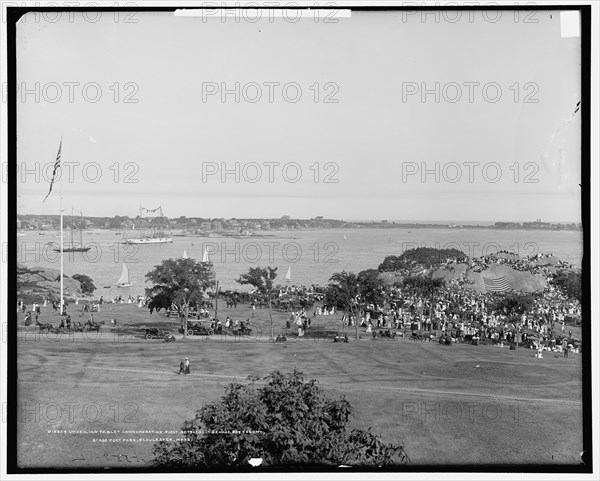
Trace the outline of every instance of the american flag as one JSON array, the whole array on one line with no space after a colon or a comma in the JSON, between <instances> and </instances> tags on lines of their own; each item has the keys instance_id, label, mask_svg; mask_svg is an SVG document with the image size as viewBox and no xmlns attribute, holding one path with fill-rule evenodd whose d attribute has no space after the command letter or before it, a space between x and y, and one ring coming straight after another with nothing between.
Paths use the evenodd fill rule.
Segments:
<instances>
[{"instance_id":1,"label":"american flag","mask_svg":"<svg viewBox=\"0 0 600 481\"><path fill-rule=\"evenodd\" d=\"M505 275L500 277L491 279L483 278L486 291L491 292L501 292L506 291L510 289L508 278Z\"/></svg>"},{"instance_id":2,"label":"american flag","mask_svg":"<svg viewBox=\"0 0 600 481\"><path fill-rule=\"evenodd\" d=\"M61 153L62 143L62 137L61 139L58 151L56 160L54 166L52 176L50 183L49 191L45 198L44 197L44 203L52 191L53 184L55 180L55 178L58 168L60 168Z\"/></svg>"}]
</instances>

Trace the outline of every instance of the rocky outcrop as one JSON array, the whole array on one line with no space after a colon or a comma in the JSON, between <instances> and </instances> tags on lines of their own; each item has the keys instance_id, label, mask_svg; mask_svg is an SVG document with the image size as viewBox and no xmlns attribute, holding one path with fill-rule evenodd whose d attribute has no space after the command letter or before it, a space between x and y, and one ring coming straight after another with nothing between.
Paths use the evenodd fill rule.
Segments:
<instances>
[{"instance_id":1,"label":"rocky outcrop","mask_svg":"<svg viewBox=\"0 0 600 481\"><path fill-rule=\"evenodd\" d=\"M484 279L491 279L506 278L510 289L527 292L534 292L543 290L547 285L547 279L541 275L535 275L528 271L522 271L514 269L510 266L498 264L490 264L485 270L478 272L474 270L466 264L455 264L451 270L443 268L438 268L433 271L432 278L443 278L448 286L453 281L458 282L466 280L463 286L467 288L482 292L486 291Z\"/></svg>"},{"instance_id":2,"label":"rocky outcrop","mask_svg":"<svg viewBox=\"0 0 600 481\"><path fill-rule=\"evenodd\" d=\"M17 292L19 296L44 296L60 298L60 270L56 269L41 267L30 267L17 263ZM66 298L79 298L84 296L81 290L81 286L80 282L65 275L63 278L64 294Z\"/></svg>"}]
</instances>

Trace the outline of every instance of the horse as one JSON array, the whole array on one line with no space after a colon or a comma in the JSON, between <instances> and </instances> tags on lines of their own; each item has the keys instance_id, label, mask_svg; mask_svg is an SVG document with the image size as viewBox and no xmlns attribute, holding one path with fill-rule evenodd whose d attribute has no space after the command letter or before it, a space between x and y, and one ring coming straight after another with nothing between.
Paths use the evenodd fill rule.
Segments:
<instances>
[{"instance_id":1,"label":"horse","mask_svg":"<svg viewBox=\"0 0 600 481\"><path fill-rule=\"evenodd\" d=\"M53 328L53 325L48 323L43 324L38 321L36 321L36 325L39 327L40 331L40 333L45 330L47 332L45 333L49 333Z\"/></svg>"},{"instance_id":2,"label":"horse","mask_svg":"<svg viewBox=\"0 0 600 481\"><path fill-rule=\"evenodd\" d=\"M93 322L95 321L88 320L83 326L85 329L86 325L88 327L88 331L99 331L101 326L105 324L105 321L101 321L100 323Z\"/></svg>"},{"instance_id":3,"label":"horse","mask_svg":"<svg viewBox=\"0 0 600 481\"><path fill-rule=\"evenodd\" d=\"M80 322L74 322L71 327L70 330L72 330L74 332L82 332L83 330L83 324Z\"/></svg>"}]
</instances>

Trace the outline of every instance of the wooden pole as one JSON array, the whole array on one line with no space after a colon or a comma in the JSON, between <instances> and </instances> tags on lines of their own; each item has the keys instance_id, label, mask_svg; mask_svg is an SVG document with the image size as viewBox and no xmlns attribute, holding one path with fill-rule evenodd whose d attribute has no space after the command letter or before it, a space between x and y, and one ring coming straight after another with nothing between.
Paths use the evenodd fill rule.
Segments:
<instances>
[{"instance_id":1,"label":"wooden pole","mask_svg":"<svg viewBox=\"0 0 600 481\"><path fill-rule=\"evenodd\" d=\"M217 279L216 286L215 305L215 323L218 319L218 304L219 286L219 282Z\"/></svg>"}]
</instances>

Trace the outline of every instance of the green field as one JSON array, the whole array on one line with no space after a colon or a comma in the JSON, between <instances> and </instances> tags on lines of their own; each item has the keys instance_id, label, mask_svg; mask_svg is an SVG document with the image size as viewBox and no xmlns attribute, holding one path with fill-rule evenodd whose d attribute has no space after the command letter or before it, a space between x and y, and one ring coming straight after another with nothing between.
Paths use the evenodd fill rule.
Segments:
<instances>
[{"instance_id":1,"label":"green field","mask_svg":"<svg viewBox=\"0 0 600 481\"><path fill-rule=\"evenodd\" d=\"M152 441L130 441L142 438L177 438L182 421L193 418L196 409L207 403L217 401L228 383L254 376L264 376L276 369L289 373L296 366L309 378L315 378L331 396L345 395L355 409L353 425L380 433L387 442L403 442L412 464L452 464L579 463L582 448L581 355L573 353L566 359L561 353L545 352L543 359L535 359L531 350L457 344L450 346L412 341L372 340L370 334L355 342L353 327L349 330L350 343L333 343L327 333L335 331L338 315L315 319L313 333L319 325L324 335L281 343L268 342L268 311L258 310L253 324L255 335L262 324L262 334L244 338L229 336L194 337L172 343L145 339L104 326L100 335L35 335L32 328L18 330L18 466L23 467L99 467L143 468L151 458ZM176 334L179 322L131 305L107 305L93 318L107 322L115 315L121 324L131 327L143 325L169 328ZM248 308L219 309L219 317L250 318ZM177 375L180 359L190 357L191 375ZM278 333L282 331L289 313L275 313ZM40 321L58 325L57 316L45 310ZM174 431L169 434L122 433L126 431ZM85 321L87 317L72 313L73 321ZM99 433L68 433L94 430Z\"/></svg>"}]
</instances>

